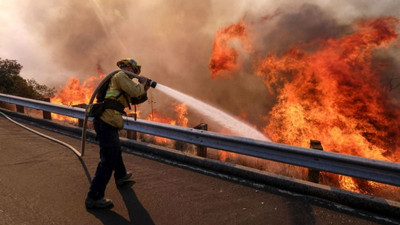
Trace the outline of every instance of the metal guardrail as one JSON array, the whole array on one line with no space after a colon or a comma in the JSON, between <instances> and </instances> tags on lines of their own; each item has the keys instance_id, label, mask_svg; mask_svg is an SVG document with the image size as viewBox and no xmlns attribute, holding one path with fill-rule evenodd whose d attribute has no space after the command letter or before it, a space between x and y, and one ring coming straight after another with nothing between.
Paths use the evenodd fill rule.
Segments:
<instances>
[{"instance_id":1,"label":"metal guardrail","mask_svg":"<svg viewBox=\"0 0 400 225\"><path fill-rule=\"evenodd\" d=\"M136 121L128 117L124 117L124 129L168 138L194 144L223 150L254 157L276 161L304 167L360 178L393 185L400 186L400 164L354 156L316 150L275 143L267 142L246 138L220 134L212 132L158 123L139 119ZM53 104L46 102L8 95L0 94L0 101L64 115L76 118L83 119L85 110L84 109L60 105Z\"/></svg>"}]
</instances>

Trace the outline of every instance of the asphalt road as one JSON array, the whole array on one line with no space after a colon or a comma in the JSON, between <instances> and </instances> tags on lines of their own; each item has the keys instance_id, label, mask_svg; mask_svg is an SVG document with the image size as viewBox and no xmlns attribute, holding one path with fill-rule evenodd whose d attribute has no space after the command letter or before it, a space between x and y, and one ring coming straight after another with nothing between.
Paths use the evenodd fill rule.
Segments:
<instances>
[{"instance_id":1,"label":"asphalt road","mask_svg":"<svg viewBox=\"0 0 400 225\"><path fill-rule=\"evenodd\" d=\"M127 169L134 173L135 183L118 189L111 179L106 191L106 197L114 200L115 207L111 209L95 210L86 210L84 200L88 190L90 178L94 174L99 158L97 145L88 143L86 153L82 161L68 149L23 129L0 116L0 224L14 225L25 224L35 225L52 224L107 224L134 224L145 225L149 224L170 225L206 224L253 225L261 224L294 225L304 224L308 225L339 224L365 225L380 224L396 224L396 221L375 217L335 204L328 204L322 200L280 191L272 191L261 190L176 167L125 153L123 155ZM66 142L79 150L80 140L44 130L33 128Z\"/></svg>"}]
</instances>

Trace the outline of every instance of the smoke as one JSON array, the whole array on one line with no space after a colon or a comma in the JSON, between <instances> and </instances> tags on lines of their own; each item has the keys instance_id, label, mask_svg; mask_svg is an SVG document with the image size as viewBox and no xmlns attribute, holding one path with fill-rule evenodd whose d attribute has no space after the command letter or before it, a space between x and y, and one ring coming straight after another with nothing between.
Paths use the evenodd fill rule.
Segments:
<instances>
[{"instance_id":1,"label":"smoke","mask_svg":"<svg viewBox=\"0 0 400 225\"><path fill-rule=\"evenodd\" d=\"M88 1L71 0L67 1L39 1L17 0L12 3L0 3L1 8L7 13L0 13L0 25L9 24L0 28L3 58L17 59L24 67L22 75L28 78L34 78L41 83L57 87L64 84L72 77L83 79L95 75L97 65L101 65L106 72L116 69L115 62L122 58L133 57L142 65L142 74L161 83L210 103L233 114L246 116L249 121L261 127L262 119L274 105L274 97L269 95L260 77L253 76L253 58L271 51L279 52L294 44L305 43L321 38L336 38L351 30L350 24L359 18L386 16L399 16L400 3L396 0L384 0L377 4L374 0L358 1L337 0L303 1L292 2L288 0L279 2L252 0L219 1L221 0L167 1L92 0ZM236 78L222 81L219 79L211 80L208 66L215 32L244 18L253 26L253 35L256 52L252 55L243 55L239 60L243 67L239 71L233 72ZM155 106L161 111L171 103L165 103L167 98L154 90Z\"/></svg>"},{"instance_id":2,"label":"smoke","mask_svg":"<svg viewBox=\"0 0 400 225\"><path fill-rule=\"evenodd\" d=\"M312 4L303 4L296 11L283 14L278 18L271 28L263 32L263 29L260 29L263 24L261 24L254 29L262 31L257 33L259 36L257 45L259 45L258 49L260 54L264 54L270 51L284 51L290 46L309 42L320 39L335 38L339 37L350 28L346 25L341 25L319 7Z\"/></svg>"}]
</instances>

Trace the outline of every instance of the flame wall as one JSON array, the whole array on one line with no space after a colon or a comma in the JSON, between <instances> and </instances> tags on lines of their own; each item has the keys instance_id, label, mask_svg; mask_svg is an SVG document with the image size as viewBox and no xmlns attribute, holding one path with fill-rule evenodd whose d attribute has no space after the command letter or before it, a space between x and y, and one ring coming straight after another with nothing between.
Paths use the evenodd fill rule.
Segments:
<instances>
[{"instance_id":1,"label":"flame wall","mask_svg":"<svg viewBox=\"0 0 400 225\"><path fill-rule=\"evenodd\" d=\"M364 18L347 25L342 25L325 14L321 8L310 4L305 4L300 7L298 12L281 14L278 10L274 15L268 15L260 19L248 16L216 32L209 66L211 78L232 79L242 76L243 70L261 77L271 96L276 96L275 104L266 117L264 131L273 141L299 146L308 147L311 139L320 140L327 151L331 151L387 161L399 162L400 150L400 112L398 91L392 87L400 87L399 73L395 72L397 68L397 57L391 54L398 51L398 35L399 19L395 17L376 17ZM325 183L346 189L365 193L374 194L383 189L392 190L372 182L324 173L323 179ZM260 28L273 23L272 34ZM247 51L245 46L252 45L252 51ZM241 66L247 64L253 65L252 69ZM278 40L273 34L283 34ZM239 45L229 42L239 41ZM266 98L261 93L259 98Z\"/></svg>"}]
</instances>

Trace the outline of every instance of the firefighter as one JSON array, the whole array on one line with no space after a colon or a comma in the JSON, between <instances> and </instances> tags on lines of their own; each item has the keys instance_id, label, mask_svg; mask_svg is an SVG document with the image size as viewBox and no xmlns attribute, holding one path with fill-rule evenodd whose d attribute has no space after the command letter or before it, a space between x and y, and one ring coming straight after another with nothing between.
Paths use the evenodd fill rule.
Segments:
<instances>
[{"instance_id":1,"label":"firefighter","mask_svg":"<svg viewBox=\"0 0 400 225\"><path fill-rule=\"evenodd\" d=\"M105 190L114 170L115 185L121 186L130 181L132 174L126 170L122 157L118 131L123 128L123 120L122 116L124 108L129 106L131 98L139 97L145 94L149 88L148 79L141 76L138 84L132 81L132 77L123 71L129 71L139 75L141 71L141 66L133 59L129 58L118 61L117 66L122 69L112 77L105 95L105 102L111 102L107 104L103 113L99 117L95 117L93 121L94 127L99 141L100 151L100 161L97 168L85 201L86 208L109 208L113 206L112 200L104 198Z\"/></svg>"}]
</instances>

